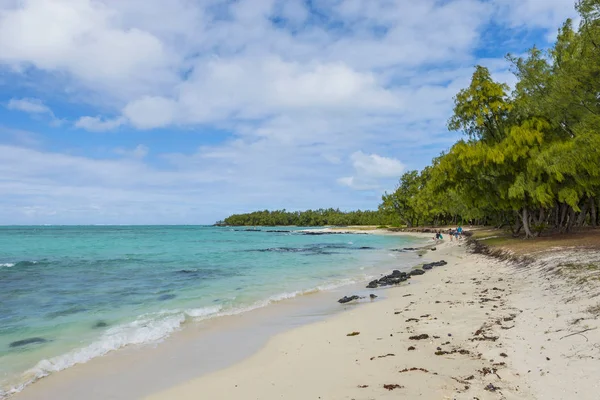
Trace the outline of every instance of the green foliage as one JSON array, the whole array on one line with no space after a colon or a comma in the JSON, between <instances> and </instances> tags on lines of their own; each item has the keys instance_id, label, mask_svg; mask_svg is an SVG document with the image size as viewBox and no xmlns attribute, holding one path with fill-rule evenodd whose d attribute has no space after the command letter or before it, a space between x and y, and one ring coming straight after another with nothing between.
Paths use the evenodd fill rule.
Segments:
<instances>
[{"instance_id":1,"label":"green foliage","mask_svg":"<svg viewBox=\"0 0 600 400\"><path fill-rule=\"evenodd\" d=\"M350 225L390 225L396 223L398 219L393 215L388 215L380 211L360 211L343 212L338 209L325 209L290 212L283 210L270 211L266 210L253 212L245 214L235 214L218 223L220 225L243 226L288 226L292 225L299 226Z\"/></svg>"},{"instance_id":2,"label":"green foliage","mask_svg":"<svg viewBox=\"0 0 600 400\"><path fill-rule=\"evenodd\" d=\"M600 0L581 0L576 4L582 20L577 30L568 19L560 30L554 47L547 53L533 46L525 57L506 56L518 81L512 94L506 84L495 82L486 67L476 66L469 86L458 93L454 100L454 112L448 123L448 129L463 132L467 140L460 140L421 172L413 171L403 175L396 192L384 195L380 209L388 213L395 213L409 226L417 224L441 224L465 220L513 227L516 232L523 228L527 236L539 234L551 227L567 230L583 223L597 224L600 193Z\"/></svg>"}]
</instances>

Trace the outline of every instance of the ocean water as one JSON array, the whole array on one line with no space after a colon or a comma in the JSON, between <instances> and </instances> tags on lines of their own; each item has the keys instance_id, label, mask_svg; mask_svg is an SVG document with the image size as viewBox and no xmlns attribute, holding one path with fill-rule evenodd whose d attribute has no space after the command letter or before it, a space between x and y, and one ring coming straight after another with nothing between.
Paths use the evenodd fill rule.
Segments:
<instances>
[{"instance_id":1,"label":"ocean water","mask_svg":"<svg viewBox=\"0 0 600 400\"><path fill-rule=\"evenodd\" d=\"M246 312L284 299L367 280L396 266L404 254L389 250L419 244L423 239L406 237L350 234L310 235L299 228L262 228L258 230L239 228L192 226L37 226L33 227L0 227L0 398L20 390L37 379L129 345L142 345L159 342L174 332L195 321Z\"/></svg>"}]
</instances>

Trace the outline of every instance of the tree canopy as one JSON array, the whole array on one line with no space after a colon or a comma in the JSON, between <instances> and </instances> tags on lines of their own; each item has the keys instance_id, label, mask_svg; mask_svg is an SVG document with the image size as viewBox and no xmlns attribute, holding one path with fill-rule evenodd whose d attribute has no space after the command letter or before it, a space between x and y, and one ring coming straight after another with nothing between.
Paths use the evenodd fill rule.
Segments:
<instances>
[{"instance_id":1,"label":"tree canopy","mask_svg":"<svg viewBox=\"0 0 600 400\"><path fill-rule=\"evenodd\" d=\"M600 0L581 0L575 5L582 19L576 30L571 19L564 23L552 48L545 52L533 46L525 57L507 56L518 80L512 93L506 84L494 81L488 69L482 66L476 66L469 86L458 93L454 99L454 111L448 123L449 130L462 132L465 136L422 171L411 171L403 175L395 192L383 195L380 211L397 215L409 226L417 224L440 224L463 221L487 223L511 227L516 234L522 229L528 238L552 227L565 232L584 224L597 226L600 191Z\"/></svg>"}]
</instances>

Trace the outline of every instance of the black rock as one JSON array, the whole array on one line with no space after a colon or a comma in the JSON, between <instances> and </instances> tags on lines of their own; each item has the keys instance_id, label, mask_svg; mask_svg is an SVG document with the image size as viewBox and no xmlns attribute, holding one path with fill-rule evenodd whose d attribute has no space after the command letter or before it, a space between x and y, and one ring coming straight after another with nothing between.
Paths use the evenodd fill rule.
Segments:
<instances>
[{"instance_id":1,"label":"black rock","mask_svg":"<svg viewBox=\"0 0 600 400\"><path fill-rule=\"evenodd\" d=\"M374 294L370 294L370 298L373 299L377 298L378 296Z\"/></svg>"},{"instance_id":2,"label":"black rock","mask_svg":"<svg viewBox=\"0 0 600 400\"><path fill-rule=\"evenodd\" d=\"M360 299L360 297L356 295L351 295L353 296L345 296L337 301L342 304L347 303L351 301Z\"/></svg>"},{"instance_id":3,"label":"black rock","mask_svg":"<svg viewBox=\"0 0 600 400\"><path fill-rule=\"evenodd\" d=\"M434 267L442 266L447 265L447 262L443 260L441 260L441 261L424 264L422 268L426 270L431 269Z\"/></svg>"},{"instance_id":4,"label":"black rock","mask_svg":"<svg viewBox=\"0 0 600 400\"><path fill-rule=\"evenodd\" d=\"M93 327L93 328L97 329L95 328L100 328L107 327L108 325L108 323L104 321L98 321Z\"/></svg>"},{"instance_id":5,"label":"black rock","mask_svg":"<svg viewBox=\"0 0 600 400\"><path fill-rule=\"evenodd\" d=\"M402 272L398 270L393 270L392 274L384 276L377 280L371 281L367 286L367 288L376 288L379 286L384 286L395 285L405 281L409 279L410 277L406 272Z\"/></svg>"},{"instance_id":6,"label":"black rock","mask_svg":"<svg viewBox=\"0 0 600 400\"><path fill-rule=\"evenodd\" d=\"M429 250L433 251L436 251L437 250L436 247L434 247Z\"/></svg>"},{"instance_id":7,"label":"black rock","mask_svg":"<svg viewBox=\"0 0 600 400\"><path fill-rule=\"evenodd\" d=\"M32 337L34 338L29 338L12 342L8 346L12 348L16 347L19 347L31 344L45 343L49 341L45 339L38 337Z\"/></svg>"},{"instance_id":8,"label":"black rock","mask_svg":"<svg viewBox=\"0 0 600 400\"><path fill-rule=\"evenodd\" d=\"M422 275L426 272L424 270L420 269L413 269L409 274L409 275L414 276L418 275Z\"/></svg>"},{"instance_id":9,"label":"black rock","mask_svg":"<svg viewBox=\"0 0 600 400\"><path fill-rule=\"evenodd\" d=\"M159 302L160 301L164 301L172 299L173 299L177 296L174 294L165 294L158 297Z\"/></svg>"},{"instance_id":10,"label":"black rock","mask_svg":"<svg viewBox=\"0 0 600 400\"><path fill-rule=\"evenodd\" d=\"M377 280L373 280L375 281L371 281L367 286L367 288L376 288L378 287L378 283Z\"/></svg>"}]
</instances>

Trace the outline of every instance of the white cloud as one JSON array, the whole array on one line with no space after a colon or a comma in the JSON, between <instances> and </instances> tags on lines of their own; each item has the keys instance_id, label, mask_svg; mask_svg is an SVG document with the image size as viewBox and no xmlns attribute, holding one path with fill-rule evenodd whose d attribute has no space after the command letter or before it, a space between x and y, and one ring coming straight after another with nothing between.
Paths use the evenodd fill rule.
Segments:
<instances>
[{"instance_id":1,"label":"white cloud","mask_svg":"<svg viewBox=\"0 0 600 400\"><path fill-rule=\"evenodd\" d=\"M361 151L359 151L352 154L351 158L353 166L359 175L363 176L376 178L385 177L393 177L401 175L405 168L405 167L398 159L383 157L376 154L366 154Z\"/></svg>"},{"instance_id":2,"label":"white cloud","mask_svg":"<svg viewBox=\"0 0 600 400\"><path fill-rule=\"evenodd\" d=\"M28 113L32 115L37 117L44 116L49 119L50 124L53 126L59 126L64 122L57 118L54 113L42 100L34 98L23 98L19 99L13 98L8 102L7 107L10 110L14 110Z\"/></svg>"},{"instance_id":3,"label":"white cloud","mask_svg":"<svg viewBox=\"0 0 600 400\"><path fill-rule=\"evenodd\" d=\"M361 151L353 153L350 158L355 175L353 176L339 178L337 182L342 185L357 190L371 190L380 188L379 184L382 179L387 178L392 178L396 179L405 171L405 166L397 159L385 157L375 154L366 154Z\"/></svg>"},{"instance_id":4,"label":"white cloud","mask_svg":"<svg viewBox=\"0 0 600 400\"><path fill-rule=\"evenodd\" d=\"M176 110L177 105L174 101L163 97L151 97L147 96L130 103L124 108L123 113L134 126L141 129L146 129L162 127L172 124L175 120Z\"/></svg>"},{"instance_id":5,"label":"white cloud","mask_svg":"<svg viewBox=\"0 0 600 400\"><path fill-rule=\"evenodd\" d=\"M119 127L124 124L126 120L121 117L113 119L104 119L103 117L97 116L95 117L85 116L80 118L75 122L74 127L81 128L89 131L96 132L101 132L106 131L113 130Z\"/></svg>"},{"instance_id":6,"label":"white cloud","mask_svg":"<svg viewBox=\"0 0 600 400\"><path fill-rule=\"evenodd\" d=\"M13 98L8 103L7 108L12 110L16 110L36 114L48 114L53 116L53 113L49 107L44 104L42 100L38 99L30 98L17 99Z\"/></svg>"},{"instance_id":7,"label":"white cloud","mask_svg":"<svg viewBox=\"0 0 600 400\"><path fill-rule=\"evenodd\" d=\"M497 9L496 13L501 21L505 21L512 28L530 29L533 27L543 29L547 31L546 40L549 42L556 40L558 29L564 22L568 18L572 18L577 22L579 18L575 10L575 1L567 0L493 0L494 5ZM537 43L539 46L544 44Z\"/></svg>"},{"instance_id":8,"label":"white cloud","mask_svg":"<svg viewBox=\"0 0 600 400\"><path fill-rule=\"evenodd\" d=\"M130 150L122 148L117 148L114 150L115 154L121 155L126 157L130 157L136 159L141 159L145 158L148 154L149 153L149 149L147 146L143 145L139 145L132 149Z\"/></svg>"}]
</instances>

